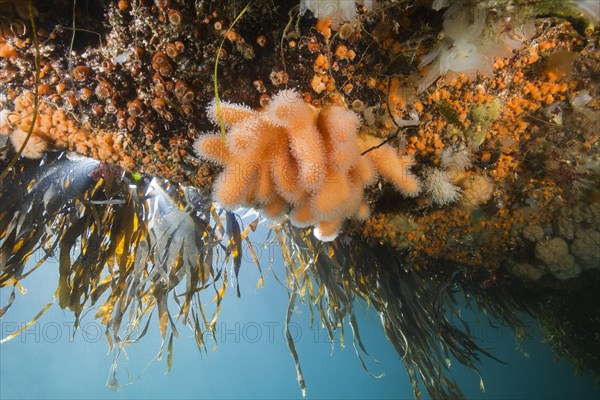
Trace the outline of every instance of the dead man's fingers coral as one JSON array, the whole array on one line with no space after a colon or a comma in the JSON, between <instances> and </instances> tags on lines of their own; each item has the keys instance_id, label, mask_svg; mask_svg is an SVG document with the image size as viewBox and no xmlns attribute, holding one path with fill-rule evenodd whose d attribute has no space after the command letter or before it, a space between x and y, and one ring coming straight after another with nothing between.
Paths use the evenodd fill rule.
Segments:
<instances>
[{"instance_id":1,"label":"dead man's fingers coral","mask_svg":"<svg viewBox=\"0 0 600 400\"><path fill-rule=\"evenodd\" d=\"M316 238L322 241L327 242L334 240L339 234L340 230L342 226L343 219L340 217L334 219L320 222L316 225L313 232Z\"/></svg>"},{"instance_id":2,"label":"dead man's fingers coral","mask_svg":"<svg viewBox=\"0 0 600 400\"><path fill-rule=\"evenodd\" d=\"M276 127L266 119L258 116L235 123L228 129L226 137L227 146L233 154L239 157L244 157L248 158L257 157L259 153L263 151L268 147L272 145L272 143L285 137L286 133L282 128Z\"/></svg>"},{"instance_id":3,"label":"dead man's fingers coral","mask_svg":"<svg viewBox=\"0 0 600 400\"><path fill-rule=\"evenodd\" d=\"M255 197L256 201L262 204L269 202L276 194L275 188L273 180L271 168L273 167L271 162L266 163L262 163L258 165L260 169L258 177L258 182L256 186L256 190Z\"/></svg>"},{"instance_id":4,"label":"dead man's fingers coral","mask_svg":"<svg viewBox=\"0 0 600 400\"><path fill-rule=\"evenodd\" d=\"M377 176L377 172L372 162L366 155L363 155L358 157L356 164L350 169L350 175L353 180L363 188L364 188L374 183Z\"/></svg>"},{"instance_id":5,"label":"dead man's fingers coral","mask_svg":"<svg viewBox=\"0 0 600 400\"><path fill-rule=\"evenodd\" d=\"M347 217L355 217L361 219L358 214L361 206L364 202L364 193L362 189L362 183L358 178L351 173L348 177L349 185L351 189L349 198L347 200L340 215ZM371 212L367 210L367 216Z\"/></svg>"},{"instance_id":6,"label":"dead man's fingers coral","mask_svg":"<svg viewBox=\"0 0 600 400\"><path fill-rule=\"evenodd\" d=\"M319 129L323 134L328 161L329 166L339 171L346 171L357 162L360 155L356 135L360 126L360 120L355 113L339 106L333 106L322 110L319 114L318 123Z\"/></svg>"},{"instance_id":7,"label":"dead man's fingers coral","mask_svg":"<svg viewBox=\"0 0 600 400\"><path fill-rule=\"evenodd\" d=\"M390 182L406 196L415 196L420 190L420 182L409 170L415 162L409 156L399 156L397 150L388 144L379 147L380 139L359 133L360 119L355 113L340 106L327 106L316 108L309 104L294 90L283 90L273 97L263 113L223 102L221 115L228 129L225 140L220 134L204 135L196 140L194 147L199 157L225 167L214 185L214 199L224 207L251 206L261 207L267 216L276 217L288 211L292 224L302 227L316 225L315 235L322 240L333 240L338 234L346 218L367 218L371 210L364 200L364 188L373 183L378 175ZM217 123L217 111L214 103L208 107L209 118ZM377 147L362 155L365 149Z\"/></svg>"},{"instance_id":8,"label":"dead man's fingers coral","mask_svg":"<svg viewBox=\"0 0 600 400\"><path fill-rule=\"evenodd\" d=\"M11 111L4 109L0 111L0 135L4 135L5 136L9 135L12 131L13 127L10 121Z\"/></svg>"},{"instance_id":9,"label":"dead man's fingers coral","mask_svg":"<svg viewBox=\"0 0 600 400\"><path fill-rule=\"evenodd\" d=\"M355 139L361 124L359 117L355 113L340 106L332 106L323 110L319 113L318 124L321 131L326 133L333 143L341 145L354 141Z\"/></svg>"},{"instance_id":10,"label":"dead man's fingers coral","mask_svg":"<svg viewBox=\"0 0 600 400\"><path fill-rule=\"evenodd\" d=\"M285 199L280 196L276 194L266 203L265 203L263 207L263 211L266 217L272 219L277 219L281 217L285 214L287 206Z\"/></svg>"},{"instance_id":11,"label":"dead man's fingers coral","mask_svg":"<svg viewBox=\"0 0 600 400\"><path fill-rule=\"evenodd\" d=\"M274 95L266 108L266 115L273 124L289 129L299 126L306 125L316 125L317 115L317 110L305 102L297 91L290 89L280 91Z\"/></svg>"},{"instance_id":12,"label":"dead man's fingers coral","mask_svg":"<svg viewBox=\"0 0 600 400\"><path fill-rule=\"evenodd\" d=\"M326 160L323 141L318 130L313 126L305 126L295 131L290 137L290 146L292 154L298 164L299 170L299 179L301 184L309 191L316 190L323 184L326 172Z\"/></svg>"}]
</instances>

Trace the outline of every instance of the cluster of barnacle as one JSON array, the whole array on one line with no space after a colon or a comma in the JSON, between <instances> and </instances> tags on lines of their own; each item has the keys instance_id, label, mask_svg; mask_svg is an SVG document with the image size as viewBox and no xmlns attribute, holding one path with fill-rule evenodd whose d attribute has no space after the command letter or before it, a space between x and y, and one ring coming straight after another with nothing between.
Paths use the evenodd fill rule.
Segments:
<instances>
[{"instance_id":1,"label":"cluster of barnacle","mask_svg":"<svg viewBox=\"0 0 600 400\"><path fill-rule=\"evenodd\" d=\"M34 69L20 55L24 53L32 44L32 40L29 34L30 30L28 26L27 19L23 17L0 18L0 80L2 92L6 99L10 100L18 95L21 84L31 77L31 71ZM37 32L40 38L49 40L56 37L55 33L48 33L45 29L41 29ZM50 67L42 64L42 74Z\"/></svg>"},{"instance_id":2,"label":"cluster of barnacle","mask_svg":"<svg viewBox=\"0 0 600 400\"><path fill-rule=\"evenodd\" d=\"M42 71L39 92L42 97L78 115L81 122L127 132L132 139L135 159L142 159L139 153L147 150L160 140L167 147L167 137L172 131L193 132L207 121L197 118L200 105L213 94L203 88L212 78L215 55L232 67L241 60L253 59L255 54L265 54L274 50L274 43L263 34L247 36L251 27L240 25L240 30L230 29L231 11L237 9L226 4L218 6L230 19L210 10L206 4L190 4L166 0L113 0L104 10L107 22L104 26L94 23L88 31L78 30L73 33L58 25L52 25L52 18L46 18L45 26L53 32L40 35L39 39L44 41L41 56ZM31 89L34 49L31 35L25 35L26 29L10 28L11 35L22 30L23 37L0 41L0 62L3 74ZM247 66L248 70L256 72L252 84L239 89L231 98L248 97L244 88L255 89L263 96L262 101L267 102L270 82L274 87L288 83L288 74L279 68L271 68L273 62L269 57L263 66ZM75 40L68 59L56 56L70 41L74 33ZM77 4L76 25L86 24L85 11ZM220 78L224 86L237 78L225 68L226 75ZM178 162L181 148L176 148L171 157L174 165ZM88 33L96 30L102 46L94 47L95 36ZM224 47L216 48L223 35L227 39ZM16 18L13 23L28 26L28 21L22 23ZM295 72L297 82L302 71ZM352 58L352 49L345 58ZM333 78L328 89L333 89Z\"/></svg>"},{"instance_id":3,"label":"cluster of barnacle","mask_svg":"<svg viewBox=\"0 0 600 400\"><path fill-rule=\"evenodd\" d=\"M368 35L364 35L364 31L369 30L372 26L365 27L362 21L353 17L345 21L341 20L339 25L324 13L326 7L313 8L310 4L305 4L313 13L306 13L300 24L286 28L283 33L281 44L285 62L283 70L278 65L273 68L269 81L275 88L288 85L301 88L305 99L317 107L322 103L335 102L343 95L345 103L351 104L358 99L363 99L356 104L364 102L372 103L378 102L378 95L366 85L367 73L363 66L372 62L372 57L365 53L372 41ZM261 105L267 105L269 95L261 84ZM355 9L355 3L349 2L342 7ZM304 21L310 29L304 30ZM315 15L319 20L309 19ZM352 107L361 112L359 108ZM312 61L312 65L306 61Z\"/></svg>"},{"instance_id":4,"label":"cluster of barnacle","mask_svg":"<svg viewBox=\"0 0 600 400\"><path fill-rule=\"evenodd\" d=\"M184 67L186 56L195 53L195 48L188 49L190 32L183 30L184 13L168 0L152 2L143 1L135 4L122 0L109 10L109 21L113 24L113 28L109 33L107 39L109 46L121 53L108 56L100 51L97 55L98 62L91 64L95 76L90 80L95 82L95 95L100 101L91 106L95 116L114 115L117 129L126 130L134 135L138 132L146 146L152 146L161 139L165 127L185 131L190 121L189 116L195 113L194 104L198 91L193 82L186 80L190 75ZM179 152L175 151L172 155L173 161L179 161ZM131 22L129 29L123 29L122 23ZM150 40L159 32L163 34L162 38ZM183 53L189 49L188 55Z\"/></svg>"},{"instance_id":5,"label":"cluster of barnacle","mask_svg":"<svg viewBox=\"0 0 600 400\"><path fill-rule=\"evenodd\" d=\"M232 66L248 58L254 47L263 48L269 43L265 35L257 35L256 40L246 41L241 33L230 30L228 19L209 9L208 5L165 0L114 0L105 6L93 8L96 13L104 13L107 24L99 25L95 15L87 15L87 10L76 2L75 22L79 27L91 20L90 27L70 32L57 22L60 15L45 9L43 22L37 19L41 70L38 88L40 100L56 104L74 117L84 126L95 126L123 134L131 139L130 153L143 171L150 173L166 172L169 178L184 180L181 165L194 162L186 157L190 136L194 136L206 120L199 111L213 93L204 87L213 77L215 56ZM1 89L11 103L21 90L33 91L34 58L38 56L29 29L28 13L21 22L17 16L0 21L0 81L11 84ZM222 82L230 82L236 77L229 72L227 78L219 77ZM222 49L216 47L225 34L228 40ZM67 58L59 56L67 45L71 55ZM231 42L235 46L230 55L226 54ZM96 46L96 36L94 30L100 39L100 46ZM8 108L15 107L8 103L2 106ZM229 6L217 6L229 10Z\"/></svg>"}]
</instances>

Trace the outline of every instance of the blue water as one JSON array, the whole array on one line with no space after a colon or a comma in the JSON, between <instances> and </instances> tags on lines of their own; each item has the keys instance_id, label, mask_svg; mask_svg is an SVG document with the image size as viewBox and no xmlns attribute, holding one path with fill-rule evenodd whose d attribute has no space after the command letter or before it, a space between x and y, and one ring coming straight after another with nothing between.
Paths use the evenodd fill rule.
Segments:
<instances>
[{"instance_id":1,"label":"blue water","mask_svg":"<svg viewBox=\"0 0 600 400\"><path fill-rule=\"evenodd\" d=\"M198 350L190 332L186 327L179 325L180 337L174 341L173 369L166 375L166 350L162 361L151 362L156 355L161 343L160 333L155 326L140 343L128 347L130 379L135 382L115 392L105 386L112 360L102 327L93 320L93 311L83 319L82 328L73 335L73 316L55 306L23 334L0 346L0 399L42 399L203 398L301 398L293 362L283 335L283 323L287 308L287 292L271 275L266 278L265 288L255 288L259 276L254 266L244 262L240 276L242 299L236 298L232 287L224 300L218 326L217 347L212 351L214 341L208 337L207 354ZM373 374L386 373L383 378L373 379L363 371L352 347L350 328L346 332L347 348L341 349L338 342L333 349L323 329L309 327L309 313L306 306L299 304L291 327L306 380L308 398L379 398L412 399L412 390L403 366L392 346L385 338L376 312L359 305L357 314L363 340L369 351L381 364L367 363ZM452 369L467 398L476 399L563 399L567 398L600 399L600 390L591 377L574 377L571 366L565 362L555 362L549 349L535 341L525 342L524 349L528 356L517 350L512 332L507 328L494 329L478 323L476 315L465 314L481 344L510 365L501 365L492 360L484 360L481 372L485 380L486 393L479 390L479 378L475 373L455 363ZM58 277L58 265L54 262L48 262L23 282L29 294L17 294L17 301L0 322L1 337L5 336L17 326L30 320L52 297ZM121 362L119 377L121 385L127 382L126 369ZM272 267L283 279L283 268L279 258ZM0 293L1 304L5 304L10 292L3 288Z\"/></svg>"}]
</instances>

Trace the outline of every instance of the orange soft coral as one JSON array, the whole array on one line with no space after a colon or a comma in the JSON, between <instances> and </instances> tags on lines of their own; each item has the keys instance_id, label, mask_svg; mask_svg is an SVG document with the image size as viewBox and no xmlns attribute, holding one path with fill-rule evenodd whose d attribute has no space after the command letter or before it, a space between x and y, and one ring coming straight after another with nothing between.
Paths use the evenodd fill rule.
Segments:
<instances>
[{"instance_id":1,"label":"orange soft coral","mask_svg":"<svg viewBox=\"0 0 600 400\"><path fill-rule=\"evenodd\" d=\"M205 160L223 166L224 170L215 182L213 196L223 207L254 206L262 209L268 217L276 218L287 212L293 224L300 227L315 225L314 233L321 241L333 240L338 234L345 219L353 217L362 220L369 216L369 207L364 199L363 190L379 175L407 196L415 196L420 190L419 181L409 170L413 163L412 159L399 154L390 144L381 146L378 139L358 133L361 123L356 114L340 106L328 106L318 109L306 103L295 90L284 90L275 95L264 112L254 111L244 106L221 102L219 112L214 102L208 109L210 119L217 124L220 117L228 131L224 140L219 133L200 136L193 145L197 154ZM380 146L362 156L360 152L376 146Z\"/></svg>"}]
</instances>

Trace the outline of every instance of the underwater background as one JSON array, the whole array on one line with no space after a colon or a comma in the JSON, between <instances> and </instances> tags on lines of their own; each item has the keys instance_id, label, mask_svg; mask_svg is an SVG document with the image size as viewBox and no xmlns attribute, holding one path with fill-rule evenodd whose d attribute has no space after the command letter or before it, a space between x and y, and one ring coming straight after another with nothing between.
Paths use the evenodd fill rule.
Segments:
<instances>
[{"instance_id":1,"label":"underwater background","mask_svg":"<svg viewBox=\"0 0 600 400\"><path fill-rule=\"evenodd\" d=\"M225 297L217 328L218 345L213 353L214 340L208 338L207 353L198 351L191 332L181 329L179 338L175 341L173 367L167 375L166 360L150 362L156 357L161 341L159 330L151 330L143 341L127 348L129 356L129 379L123 367L119 374L121 388L117 391L110 390L105 383L114 357L108 351L103 326L94 320L92 312L82 319L81 328L74 333L72 315L54 306L33 325L14 339L0 346L0 399L36 399L217 398L302 398L283 331L288 299L285 288L271 275L266 277L264 288L255 288L259 275L253 264L244 258L240 274L241 298ZM600 389L592 376L573 376L573 366L564 360L555 361L549 348L540 342L535 322L531 321L528 332L532 337L524 339L522 350L518 350L512 329L490 325L482 313L468 309L463 303L461 317L469 323L478 344L508 365L503 365L484 356L480 372L484 378L485 392L480 391L478 374L454 361L451 369L467 399L599 399ZM308 388L306 398L353 398L412 399L412 389L405 369L393 347L385 337L377 313L362 304L355 310L367 351L381 363L368 362L369 372L386 374L375 380L362 369L350 343L343 349L336 343L332 347L325 330L311 326L306 305L297 305L290 328L296 344ZM1 337L6 336L32 318L52 298L59 265L51 259L23 283L29 293L20 297L0 324ZM260 254L261 263L274 256L273 271L281 275L284 267L279 250L272 248ZM6 303L10 291L4 287L0 291L0 303ZM252 240L264 237L266 228L258 228ZM423 398L431 398L422 387Z\"/></svg>"},{"instance_id":2,"label":"underwater background","mask_svg":"<svg viewBox=\"0 0 600 400\"><path fill-rule=\"evenodd\" d=\"M269 398L600 399L600 385L600 91L600 2L572 0L248 0L0 0L0 398Z\"/></svg>"}]
</instances>

